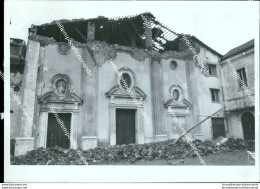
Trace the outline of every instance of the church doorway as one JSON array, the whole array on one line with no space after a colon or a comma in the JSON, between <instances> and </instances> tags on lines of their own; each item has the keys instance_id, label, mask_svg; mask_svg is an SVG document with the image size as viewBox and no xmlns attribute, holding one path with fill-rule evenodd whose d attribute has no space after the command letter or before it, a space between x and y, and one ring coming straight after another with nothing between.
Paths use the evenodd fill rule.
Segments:
<instances>
[{"instance_id":1,"label":"church doorway","mask_svg":"<svg viewBox=\"0 0 260 189\"><path fill-rule=\"evenodd\" d=\"M70 140L67 135L66 137L64 130L63 131L62 127L55 117L53 113L49 113L48 115L48 119L47 138L47 148L52 147L58 146L62 148L70 148ZM64 124L63 124L64 126L70 134L71 118L71 113L57 113L57 114L59 118Z\"/></svg>"},{"instance_id":2,"label":"church doorway","mask_svg":"<svg viewBox=\"0 0 260 189\"><path fill-rule=\"evenodd\" d=\"M116 109L116 143L117 145L128 144L132 144L136 142L135 139L135 116L136 110L132 109Z\"/></svg>"}]
</instances>

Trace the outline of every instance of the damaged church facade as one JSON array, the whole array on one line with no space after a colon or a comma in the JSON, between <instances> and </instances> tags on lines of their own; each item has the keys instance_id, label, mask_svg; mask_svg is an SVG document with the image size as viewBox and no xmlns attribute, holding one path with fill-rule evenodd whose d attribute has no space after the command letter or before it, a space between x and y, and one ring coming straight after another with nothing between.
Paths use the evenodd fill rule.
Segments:
<instances>
[{"instance_id":1,"label":"damaged church facade","mask_svg":"<svg viewBox=\"0 0 260 189\"><path fill-rule=\"evenodd\" d=\"M229 81L223 81L220 64L222 55L212 49L195 37L187 35L190 42L195 49L202 62L206 64L210 72L209 78L203 74L198 63L194 61L193 54L180 36L155 19L153 15L149 13L130 17L109 19L105 17L85 20L59 20L91 72L93 76L89 76L55 22L29 28L29 33L21 87L17 93L21 98L26 114L17 108L15 112L11 114L11 138L15 138L15 155L20 155L37 148L59 146L65 148L75 148L70 141L75 141L80 149L85 150L99 146L116 145L135 143L140 144L178 138L182 133L169 112L170 108L186 130L225 106L225 101L223 83ZM188 134L190 138L204 140L224 136L228 137L237 136L243 138L243 125L231 126L225 111L219 114L207 120ZM136 95L136 99L151 122L149 125L138 107L126 90L110 63L111 59L116 66L132 92ZM70 140L66 136L51 109L55 111L64 124L70 134ZM254 117L254 106L249 103L244 107L236 111L242 114L249 108ZM254 95L254 78L250 77L247 84L252 84L250 90ZM149 21L149 27L144 23L143 16ZM32 122L28 121L28 117L32 118ZM15 104L11 102L11 109Z\"/></svg>"}]
</instances>

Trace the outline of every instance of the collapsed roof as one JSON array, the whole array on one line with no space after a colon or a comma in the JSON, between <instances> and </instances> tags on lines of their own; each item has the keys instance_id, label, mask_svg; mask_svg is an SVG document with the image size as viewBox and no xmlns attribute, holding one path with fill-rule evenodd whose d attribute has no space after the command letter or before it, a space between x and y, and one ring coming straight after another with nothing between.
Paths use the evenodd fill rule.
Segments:
<instances>
[{"instance_id":1,"label":"collapsed roof","mask_svg":"<svg viewBox=\"0 0 260 189\"><path fill-rule=\"evenodd\" d=\"M145 21L143 20L142 16L150 16L151 18L152 37L153 43L153 49L159 51L169 50L173 50L178 51L177 39L179 34L173 31L163 24L156 20L154 16L150 13L144 13L139 15L122 17L113 18L109 18L101 16L97 18L91 19L84 19L62 20L58 21L63 25L65 30L69 37L74 39L74 40L82 43L86 43L87 39L86 39L88 28L88 22L95 22L95 40L101 41L105 41L110 44L116 44L124 46L129 46L141 48L145 48L145 29L144 25ZM61 42L67 42L60 30L55 21L47 24L37 25L33 25L29 30L29 34L33 29L37 29L36 34L42 36L49 37L53 37L56 41Z\"/></svg>"},{"instance_id":2,"label":"collapsed roof","mask_svg":"<svg viewBox=\"0 0 260 189\"><path fill-rule=\"evenodd\" d=\"M26 52L26 46L24 41L23 40L14 38L10 38L10 57L12 61L11 60L11 64L22 64L22 63L24 64Z\"/></svg>"},{"instance_id":3,"label":"collapsed roof","mask_svg":"<svg viewBox=\"0 0 260 189\"><path fill-rule=\"evenodd\" d=\"M26 48L25 41L24 41L20 39L10 38L10 71L11 73L15 73L19 72L22 73L24 72L24 68L26 53Z\"/></svg>"},{"instance_id":4,"label":"collapsed roof","mask_svg":"<svg viewBox=\"0 0 260 189\"><path fill-rule=\"evenodd\" d=\"M99 16L98 18L86 19L58 20L63 26L68 36L78 42L85 43L87 42L87 35L89 22L95 23L95 33L94 40L107 42L109 44L115 44L123 46L135 47L140 48L146 48L145 39L145 26L146 22L143 18L151 17L152 45L152 49L160 52L169 51L177 51L179 52L183 50L179 48L179 43L182 36L178 33L168 27L156 19L151 13L147 12L138 15L112 18L108 18L103 16ZM29 33L33 32L37 35L53 38L58 42L67 42L64 36L61 32L55 21L46 24L38 25L32 25L29 29ZM190 36L192 40L196 41L198 44L202 45L218 56L222 57L222 55L211 48L193 36Z\"/></svg>"}]
</instances>

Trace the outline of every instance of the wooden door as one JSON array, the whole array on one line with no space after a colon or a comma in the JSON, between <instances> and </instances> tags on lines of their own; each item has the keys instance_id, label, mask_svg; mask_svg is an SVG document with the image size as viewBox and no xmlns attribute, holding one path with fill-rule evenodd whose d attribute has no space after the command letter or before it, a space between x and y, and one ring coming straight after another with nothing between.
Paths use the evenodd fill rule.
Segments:
<instances>
[{"instance_id":1,"label":"wooden door","mask_svg":"<svg viewBox=\"0 0 260 189\"><path fill-rule=\"evenodd\" d=\"M47 140L47 148L49 147L53 147L58 146L62 148L70 148L70 141L68 137L66 136L64 131L61 126L58 122L53 113L49 113L48 117L48 121ZM69 133L70 133L71 115L70 113L58 113L57 115L64 124L64 125Z\"/></svg>"},{"instance_id":2,"label":"wooden door","mask_svg":"<svg viewBox=\"0 0 260 189\"><path fill-rule=\"evenodd\" d=\"M248 113L245 113L242 117L242 122L244 135L244 139L247 140L255 140L255 121L254 116L250 113L246 112Z\"/></svg>"},{"instance_id":3,"label":"wooden door","mask_svg":"<svg viewBox=\"0 0 260 189\"><path fill-rule=\"evenodd\" d=\"M213 135L213 139L215 139L221 136L224 137L226 137L225 127L224 122L224 118L212 118L212 123Z\"/></svg>"},{"instance_id":4,"label":"wooden door","mask_svg":"<svg viewBox=\"0 0 260 189\"><path fill-rule=\"evenodd\" d=\"M116 144L118 145L135 143L135 110L127 109L116 109Z\"/></svg>"}]
</instances>

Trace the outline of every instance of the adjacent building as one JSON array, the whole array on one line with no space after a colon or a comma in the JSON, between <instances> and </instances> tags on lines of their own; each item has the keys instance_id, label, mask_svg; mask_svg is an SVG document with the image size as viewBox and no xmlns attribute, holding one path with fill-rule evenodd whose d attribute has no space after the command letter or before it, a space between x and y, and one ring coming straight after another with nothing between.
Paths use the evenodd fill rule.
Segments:
<instances>
[{"instance_id":1,"label":"adjacent building","mask_svg":"<svg viewBox=\"0 0 260 189\"><path fill-rule=\"evenodd\" d=\"M220 62L221 70L222 83L224 98L226 108L225 116L226 114L227 127L227 131L230 137L249 139L255 139L255 118L254 101L247 95L255 96L255 88L254 81L255 83L254 70L254 39L246 43L231 50L228 53L224 55ZM240 77L243 82L244 83L239 82L237 77L231 70L231 65L235 68ZM245 90L242 86L243 83L248 88ZM231 63L227 64L228 59Z\"/></svg>"}]
</instances>

